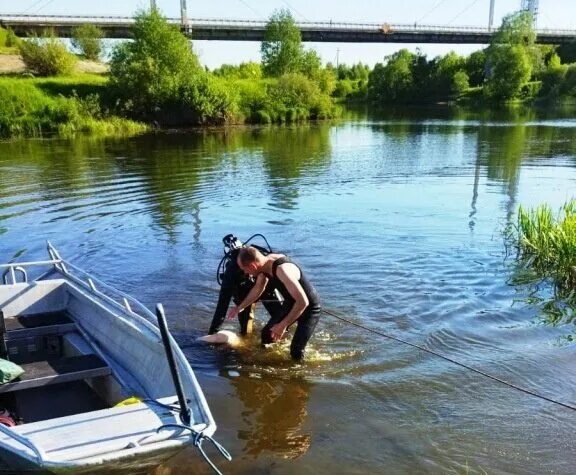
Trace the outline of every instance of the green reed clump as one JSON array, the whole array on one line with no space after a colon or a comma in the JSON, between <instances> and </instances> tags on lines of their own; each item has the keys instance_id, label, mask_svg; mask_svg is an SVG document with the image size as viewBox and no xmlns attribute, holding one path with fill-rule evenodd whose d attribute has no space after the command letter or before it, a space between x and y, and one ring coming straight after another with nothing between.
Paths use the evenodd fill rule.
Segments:
<instances>
[{"instance_id":1,"label":"green reed clump","mask_svg":"<svg viewBox=\"0 0 576 475\"><path fill-rule=\"evenodd\" d=\"M576 307L576 199L572 199L564 205L556 216L548 205L541 205L533 209L519 208L517 226L517 243L519 260L527 267L533 270L538 277L552 280L554 284L556 297L560 298L573 309ZM575 312L570 312L571 320Z\"/></svg>"}]
</instances>

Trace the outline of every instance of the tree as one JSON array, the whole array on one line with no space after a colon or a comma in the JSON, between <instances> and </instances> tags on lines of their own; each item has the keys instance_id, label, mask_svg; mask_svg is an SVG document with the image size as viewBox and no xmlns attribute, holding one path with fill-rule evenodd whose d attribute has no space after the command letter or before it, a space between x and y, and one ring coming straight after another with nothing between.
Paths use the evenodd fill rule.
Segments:
<instances>
[{"instance_id":1,"label":"tree","mask_svg":"<svg viewBox=\"0 0 576 475\"><path fill-rule=\"evenodd\" d=\"M491 72L485 90L486 95L490 98L499 101L503 101L511 99L518 95L523 85L529 81L531 74L532 68L529 56L524 47L517 45L501 45L498 49L491 53L490 58Z\"/></svg>"},{"instance_id":2,"label":"tree","mask_svg":"<svg viewBox=\"0 0 576 475\"><path fill-rule=\"evenodd\" d=\"M533 27L532 16L529 12L524 11L505 16L499 30L495 35L491 44L487 49L488 78L485 90L486 95L492 99L500 101L505 101L517 96L523 85L531 79L534 64L538 64L540 55L535 45L536 36Z\"/></svg>"},{"instance_id":3,"label":"tree","mask_svg":"<svg viewBox=\"0 0 576 475\"><path fill-rule=\"evenodd\" d=\"M320 73L322 65L320 56L318 54L315 50L308 50L302 52L299 69L301 73L308 77L312 79L316 79Z\"/></svg>"},{"instance_id":4,"label":"tree","mask_svg":"<svg viewBox=\"0 0 576 475\"><path fill-rule=\"evenodd\" d=\"M372 100L386 102L409 101L413 98L412 94L414 82L413 70L413 66L417 56L406 49L402 49L386 58L386 66L378 62L371 73L370 72L368 87L369 96Z\"/></svg>"},{"instance_id":5,"label":"tree","mask_svg":"<svg viewBox=\"0 0 576 475\"><path fill-rule=\"evenodd\" d=\"M278 77L284 74L296 72L300 71L303 53L300 30L291 14L288 10L282 9L273 13L266 26L264 40L261 45L261 54L263 70L266 75L274 77Z\"/></svg>"},{"instance_id":6,"label":"tree","mask_svg":"<svg viewBox=\"0 0 576 475\"><path fill-rule=\"evenodd\" d=\"M556 51L559 56L563 64L573 63L576 62L576 40L569 43L560 45Z\"/></svg>"},{"instance_id":7,"label":"tree","mask_svg":"<svg viewBox=\"0 0 576 475\"><path fill-rule=\"evenodd\" d=\"M136 15L136 21L133 29L134 41L122 43L114 49L110 63L110 84L112 89L134 115L146 117L169 102L178 102L181 89L197 77L204 74L187 38L180 32L177 26L169 24L157 9L147 12L141 12Z\"/></svg>"},{"instance_id":8,"label":"tree","mask_svg":"<svg viewBox=\"0 0 576 475\"><path fill-rule=\"evenodd\" d=\"M457 72L464 70L465 64L465 59L452 51L444 56L440 57L435 60L432 72L433 92L438 96L446 96L454 92L453 88L454 84L454 77ZM469 87L467 83L465 87Z\"/></svg>"},{"instance_id":9,"label":"tree","mask_svg":"<svg viewBox=\"0 0 576 475\"><path fill-rule=\"evenodd\" d=\"M535 44L536 36L533 26L533 17L531 12L524 10L507 15L503 18L501 27L495 34L490 46L497 44L505 44L532 47Z\"/></svg>"},{"instance_id":10,"label":"tree","mask_svg":"<svg viewBox=\"0 0 576 475\"><path fill-rule=\"evenodd\" d=\"M455 94L460 95L466 91L469 87L469 77L464 71L460 70L453 74L451 85L451 92Z\"/></svg>"},{"instance_id":11,"label":"tree","mask_svg":"<svg viewBox=\"0 0 576 475\"><path fill-rule=\"evenodd\" d=\"M486 63L486 54L484 50L479 50L472 53L467 57L465 65L465 71L469 78L469 84L471 87L475 87L483 85L485 79Z\"/></svg>"},{"instance_id":12,"label":"tree","mask_svg":"<svg viewBox=\"0 0 576 475\"><path fill-rule=\"evenodd\" d=\"M85 24L73 29L71 41L72 45L84 55L86 59L97 61L102 53L102 43L103 31L95 25L89 24Z\"/></svg>"}]
</instances>

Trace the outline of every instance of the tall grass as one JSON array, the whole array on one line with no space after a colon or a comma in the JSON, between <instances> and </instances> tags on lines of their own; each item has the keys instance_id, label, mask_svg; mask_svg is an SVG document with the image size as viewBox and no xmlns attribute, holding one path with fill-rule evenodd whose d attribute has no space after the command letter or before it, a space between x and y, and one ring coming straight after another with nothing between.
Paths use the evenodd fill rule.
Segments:
<instances>
[{"instance_id":1,"label":"tall grass","mask_svg":"<svg viewBox=\"0 0 576 475\"><path fill-rule=\"evenodd\" d=\"M101 106L99 94L89 92L93 89L97 90L101 87L103 79L88 75L58 79L0 78L0 138L39 136L50 134L57 134L69 136L78 133L92 133L102 135L131 135L145 131L147 127L143 124L111 115ZM81 91L81 96L76 92L76 88Z\"/></svg>"},{"instance_id":2,"label":"tall grass","mask_svg":"<svg viewBox=\"0 0 576 475\"><path fill-rule=\"evenodd\" d=\"M541 205L533 209L519 208L517 224L517 236L518 258L523 265L533 270L539 278L551 279L554 285L555 296L569 306L568 313L571 320L576 316L574 312L576 308L576 198L565 203L558 213L554 214L549 205Z\"/></svg>"}]
</instances>

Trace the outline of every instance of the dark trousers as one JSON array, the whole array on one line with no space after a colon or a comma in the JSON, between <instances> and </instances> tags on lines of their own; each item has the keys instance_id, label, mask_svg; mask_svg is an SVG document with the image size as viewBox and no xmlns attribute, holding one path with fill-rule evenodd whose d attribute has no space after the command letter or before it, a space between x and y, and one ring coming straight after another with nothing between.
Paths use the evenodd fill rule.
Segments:
<instances>
[{"instance_id":1,"label":"dark trousers","mask_svg":"<svg viewBox=\"0 0 576 475\"><path fill-rule=\"evenodd\" d=\"M314 307L306 309L302 315L296 321L296 329L290 345L290 352L292 359L299 361L303 359L306 346L312 335L318 322L321 311L320 307ZM270 330L272 326L282 321L292 308L292 305L286 305L284 301L284 305L275 313L270 312L271 318L262 330L261 336L262 344L266 344L273 343L271 332Z\"/></svg>"}]
</instances>

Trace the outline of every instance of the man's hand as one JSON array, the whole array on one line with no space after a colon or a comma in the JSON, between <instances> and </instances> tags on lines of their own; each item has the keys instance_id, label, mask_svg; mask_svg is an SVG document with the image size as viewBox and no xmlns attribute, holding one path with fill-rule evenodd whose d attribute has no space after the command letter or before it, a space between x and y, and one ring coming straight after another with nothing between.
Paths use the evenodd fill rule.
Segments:
<instances>
[{"instance_id":1,"label":"man's hand","mask_svg":"<svg viewBox=\"0 0 576 475\"><path fill-rule=\"evenodd\" d=\"M283 336L286 331L286 326L281 322L279 323L274 325L270 328L271 336L271 337L274 343L282 339Z\"/></svg>"},{"instance_id":2,"label":"man's hand","mask_svg":"<svg viewBox=\"0 0 576 475\"><path fill-rule=\"evenodd\" d=\"M240 310L238 306L235 306L229 310L227 314L227 319L229 320L233 320L237 317L240 312Z\"/></svg>"}]
</instances>

